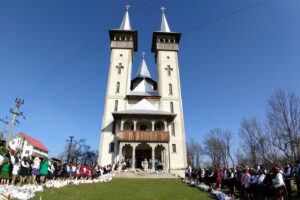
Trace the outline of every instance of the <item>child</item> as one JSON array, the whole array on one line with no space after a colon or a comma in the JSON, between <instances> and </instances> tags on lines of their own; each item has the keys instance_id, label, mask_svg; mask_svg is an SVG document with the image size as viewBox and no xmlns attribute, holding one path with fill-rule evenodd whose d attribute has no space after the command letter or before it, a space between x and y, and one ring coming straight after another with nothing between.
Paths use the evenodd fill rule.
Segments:
<instances>
[{"instance_id":1,"label":"child","mask_svg":"<svg viewBox=\"0 0 300 200\"><path fill-rule=\"evenodd\" d=\"M17 159L16 158L14 165L13 164L12 177L12 185L16 184L15 183L15 181L18 175L18 172L20 168L19 160Z\"/></svg>"},{"instance_id":2,"label":"child","mask_svg":"<svg viewBox=\"0 0 300 200\"><path fill-rule=\"evenodd\" d=\"M5 157L2 164L2 171L0 176L1 180L1 184L6 184L6 181L9 180L9 174L10 162L8 157Z\"/></svg>"}]
</instances>

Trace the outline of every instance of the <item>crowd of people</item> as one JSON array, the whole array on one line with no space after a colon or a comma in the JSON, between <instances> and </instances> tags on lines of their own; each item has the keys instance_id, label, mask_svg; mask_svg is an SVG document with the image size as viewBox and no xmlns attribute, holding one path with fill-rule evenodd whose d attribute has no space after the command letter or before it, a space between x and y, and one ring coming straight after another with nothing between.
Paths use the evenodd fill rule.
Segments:
<instances>
[{"instance_id":1,"label":"crowd of people","mask_svg":"<svg viewBox=\"0 0 300 200\"><path fill-rule=\"evenodd\" d=\"M104 167L97 165L91 166L78 163L64 163L56 161L50 160L46 157L41 158L37 156L33 157L33 156L21 157L21 153L17 153L13 150L11 150L7 153L4 153L3 149L0 149L0 174L1 184L27 184L44 183L48 180L52 180L57 179L61 180L72 179L80 179L91 180L97 178L102 175L106 174L112 171L117 167L113 164L108 165Z\"/></svg>"},{"instance_id":2,"label":"crowd of people","mask_svg":"<svg viewBox=\"0 0 300 200\"><path fill-rule=\"evenodd\" d=\"M284 168L281 169L275 166L269 169L261 167L251 168L245 166L233 168L229 169L225 167L214 170L207 169L203 168L192 169L191 167L186 168L185 175L187 179L210 186L211 188L220 190L224 188L228 188L230 197L234 197L238 195L236 194L240 194L247 200L251 200L262 199L267 200L274 199L283 200L285 196L292 197L292 183L294 179L297 190L297 194L300 198L300 161L297 161L295 167L293 168L288 165Z\"/></svg>"}]
</instances>

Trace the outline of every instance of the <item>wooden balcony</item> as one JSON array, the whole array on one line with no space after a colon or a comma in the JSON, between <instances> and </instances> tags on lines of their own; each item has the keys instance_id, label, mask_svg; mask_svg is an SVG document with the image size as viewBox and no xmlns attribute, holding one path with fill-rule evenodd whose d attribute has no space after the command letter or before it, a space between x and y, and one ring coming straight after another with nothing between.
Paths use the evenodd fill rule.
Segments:
<instances>
[{"instance_id":1,"label":"wooden balcony","mask_svg":"<svg viewBox=\"0 0 300 200\"><path fill-rule=\"evenodd\" d=\"M124 141L127 142L169 142L169 132L167 131L119 131L118 134L118 140L124 142Z\"/></svg>"}]
</instances>

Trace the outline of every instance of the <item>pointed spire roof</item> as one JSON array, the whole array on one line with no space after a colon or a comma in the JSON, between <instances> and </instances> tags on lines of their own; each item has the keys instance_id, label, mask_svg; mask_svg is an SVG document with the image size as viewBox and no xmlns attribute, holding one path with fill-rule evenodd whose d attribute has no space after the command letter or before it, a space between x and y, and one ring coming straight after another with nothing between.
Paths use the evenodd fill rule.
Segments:
<instances>
[{"instance_id":1,"label":"pointed spire roof","mask_svg":"<svg viewBox=\"0 0 300 200\"><path fill-rule=\"evenodd\" d=\"M136 76L142 78L151 78L151 76L144 58L145 56L145 52L141 53L143 54L143 58L138 71Z\"/></svg>"},{"instance_id":2,"label":"pointed spire roof","mask_svg":"<svg viewBox=\"0 0 300 200\"><path fill-rule=\"evenodd\" d=\"M126 8L126 12L124 16L121 24L119 29L122 30L131 30L130 20L129 17L129 13L128 11L130 6L128 5L126 5L125 8Z\"/></svg>"},{"instance_id":3,"label":"pointed spire roof","mask_svg":"<svg viewBox=\"0 0 300 200\"><path fill-rule=\"evenodd\" d=\"M165 15L165 10L166 8L162 6L161 8L162 12L162 18L161 23L160 32L171 32L167 21Z\"/></svg>"}]
</instances>

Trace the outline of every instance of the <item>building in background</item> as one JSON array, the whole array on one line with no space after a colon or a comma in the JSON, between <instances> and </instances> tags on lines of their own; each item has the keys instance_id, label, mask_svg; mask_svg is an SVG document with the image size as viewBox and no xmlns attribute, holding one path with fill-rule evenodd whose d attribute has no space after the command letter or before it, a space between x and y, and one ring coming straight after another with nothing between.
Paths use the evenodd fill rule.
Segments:
<instances>
[{"instance_id":1,"label":"building in background","mask_svg":"<svg viewBox=\"0 0 300 200\"><path fill-rule=\"evenodd\" d=\"M39 141L21 132L20 133L16 135L10 140L9 145L10 148L20 152L22 157L25 156L32 156L47 157L49 152L49 150Z\"/></svg>"},{"instance_id":2,"label":"building in background","mask_svg":"<svg viewBox=\"0 0 300 200\"><path fill-rule=\"evenodd\" d=\"M111 49L111 54L104 113L102 121L102 126L99 151L99 164L103 166L115 162L128 161L132 169L141 168L144 160L148 161L150 169L155 171L162 162L164 171L177 174L184 176L184 170L187 165L186 144L179 73L178 54L181 33L171 32L167 22L163 7L161 26L159 31L153 32L152 45L151 51L154 55L157 71L157 81L153 80L149 71L143 54L143 58L137 74L135 78L131 80L132 68L132 64L134 56L134 52L137 52L137 31L131 29L128 11L128 7L119 29L109 30Z\"/></svg>"}]
</instances>

